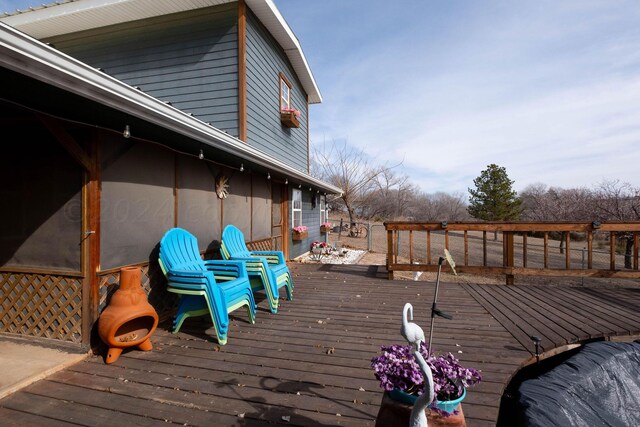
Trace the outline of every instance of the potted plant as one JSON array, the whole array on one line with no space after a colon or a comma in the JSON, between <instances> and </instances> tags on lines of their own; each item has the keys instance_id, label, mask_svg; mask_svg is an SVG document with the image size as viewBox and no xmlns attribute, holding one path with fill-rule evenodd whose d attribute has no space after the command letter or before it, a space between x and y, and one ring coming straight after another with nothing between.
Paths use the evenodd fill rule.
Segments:
<instances>
[{"instance_id":1,"label":"potted plant","mask_svg":"<svg viewBox=\"0 0 640 427\"><path fill-rule=\"evenodd\" d=\"M290 128L298 128L300 125L299 119L301 114L300 111L294 108L287 107L283 107L280 112L281 121L284 126Z\"/></svg>"},{"instance_id":2,"label":"potted plant","mask_svg":"<svg viewBox=\"0 0 640 427\"><path fill-rule=\"evenodd\" d=\"M322 256L328 253L328 249L327 248L328 246L326 242L314 241L310 246L311 255L312 259L317 260L321 260Z\"/></svg>"},{"instance_id":3,"label":"potted plant","mask_svg":"<svg viewBox=\"0 0 640 427\"><path fill-rule=\"evenodd\" d=\"M293 227L293 231L292 240L296 241L300 241L306 239L308 236L308 227L303 225Z\"/></svg>"},{"instance_id":4,"label":"potted plant","mask_svg":"<svg viewBox=\"0 0 640 427\"><path fill-rule=\"evenodd\" d=\"M372 358L371 366L385 393L391 400L407 405L413 405L424 388L423 378L413 354L415 350L411 345L396 345L381 345L381 355ZM419 350L432 372L434 387L434 399L429 408L432 413L445 418L457 413L459 404L466 395L466 388L481 381L481 373L475 369L463 367L455 357L451 354L437 356L428 353L428 347L422 342Z\"/></svg>"},{"instance_id":5,"label":"potted plant","mask_svg":"<svg viewBox=\"0 0 640 427\"><path fill-rule=\"evenodd\" d=\"M320 229L321 233L329 233L333 227L332 223L330 222L324 222L323 224L322 222Z\"/></svg>"}]
</instances>

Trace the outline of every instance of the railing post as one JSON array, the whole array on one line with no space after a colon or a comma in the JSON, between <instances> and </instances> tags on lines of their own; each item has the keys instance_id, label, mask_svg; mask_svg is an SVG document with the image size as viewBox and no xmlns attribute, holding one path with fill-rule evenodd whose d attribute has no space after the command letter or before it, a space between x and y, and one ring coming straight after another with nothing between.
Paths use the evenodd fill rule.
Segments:
<instances>
[{"instance_id":1,"label":"railing post","mask_svg":"<svg viewBox=\"0 0 640 427\"><path fill-rule=\"evenodd\" d=\"M394 279L393 271L391 267L393 254L393 231L389 229L387 229L387 265L388 277L389 281Z\"/></svg>"},{"instance_id":2,"label":"railing post","mask_svg":"<svg viewBox=\"0 0 640 427\"><path fill-rule=\"evenodd\" d=\"M506 270L506 285L513 285L514 283L513 266L514 268L514 235L512 231L503 231L503 266Z\"/></svg>"},{"instance_id":3,"label":"railing post","mask_svg":"<svg viewBox=\"0 0 640 427\"><path fill-rule=\"evenodd\" d=\"M583 247L582 251L582 270L586 269L585 268L585 254L586 248ZM582 276L582 284L584 287L584 273Z\"/></svg>"},{"instance_id":4,"label":"railing post","mask_svg":"<svg viewBox=\"0 0 640 427\"><path fill-rule=\"evenodd\" d=\"M368 222L367 225L367 250L370 252L372 249L372 228L370 222Z\"/></svg>"}]
</instances>

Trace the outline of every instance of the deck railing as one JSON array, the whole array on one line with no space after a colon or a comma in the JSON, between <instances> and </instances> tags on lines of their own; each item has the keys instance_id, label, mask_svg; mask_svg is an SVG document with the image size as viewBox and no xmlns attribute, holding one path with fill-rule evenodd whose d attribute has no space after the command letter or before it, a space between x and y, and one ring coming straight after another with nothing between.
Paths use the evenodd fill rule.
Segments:
<instances>
[{"instance_id":1,"label":"deck railing","mask_svg":"<svg viewBox=\"0 0 640 427\"><path fill-rule=\"evenodd\" d=\"M506 275L506 284L513 284L515 275L562 276L624 278L640 278L638 262L638 245L640 230L640 222L609 222L601 224L597 222L464 222L446 223L384 222L387 235L387 269L392 280L396 271L437 271L439 257L443 255L445 247L451 252L456 262L456 271L477 274L489 274ZM443 264L443 271L449 269Z\"/></svg>"}]
</instances>

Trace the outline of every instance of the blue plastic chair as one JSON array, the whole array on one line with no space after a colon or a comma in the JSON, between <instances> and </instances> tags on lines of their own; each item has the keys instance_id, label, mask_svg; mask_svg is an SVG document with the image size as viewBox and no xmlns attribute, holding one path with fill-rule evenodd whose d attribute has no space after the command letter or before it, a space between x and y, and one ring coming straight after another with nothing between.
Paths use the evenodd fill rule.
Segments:
<instances>
[{"instance_id":1,"label":"blue plastic chair","mask_svg":"<svg viewBox=\"0 0 640 427\"><path fill-rule=\"evenodd\" d=\"M178 294L180 298L178 310L173 325L173 332L177 333L185 319L189 317L210 314L218 342L222 345L226 344L229 321L229 313L245 305L251 323L255 323L256 306L245 263L241 261L203 260L198 249L197 239L185 229L175 228L168 231L161 240L159 261L161 268L168 280L168 291Z\"/></svg>"},{"instance_id":2,"label":"blue plastic chair","mask_svg":"<svg viewBox=\"0 0 640 427\"><path fill-rule=\"evenodd\" d=\"M246 245L243 233L236 227L232 225L227 225L223 231L222 236L221 251L223 258L230 260L241 260L246 262L248 274L250 278L253 289L264 289L266 293L270 309L272 313L277 313L279 294L278 288L285 286L288 300L292 300L293 288L293 284L291 275L283 255L282 251L249 251Z\"/></svg>"}]
</instances>

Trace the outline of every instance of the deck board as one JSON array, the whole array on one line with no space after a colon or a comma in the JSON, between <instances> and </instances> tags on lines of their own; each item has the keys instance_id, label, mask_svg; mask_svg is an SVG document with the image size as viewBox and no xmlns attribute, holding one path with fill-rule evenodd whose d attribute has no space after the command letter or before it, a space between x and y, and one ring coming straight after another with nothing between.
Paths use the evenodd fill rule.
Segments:
<instances>
[{"instance_id":1,"label":"deck board","mask_svg":"<svg viewBox=\"0 0 640 427\"><path fill-rule=\"evenodd\" d=\"M382 344L403 343L399 332L402 307L406 301L414 304L414 320L428 333L434 288L433 282L389 281L379 267L357 266L324 266L292 264L295 285L293 301L281 300L278 315L269 314L265 299L259 298L259 310L255 325L250 325L242 309L232 313L227 346L220 346L206 333L210 326L206 318L187 320L179 334L170 334L163 324L153 336L153 352L127 351L114 365L105 365L99 356L69 367L1 400L0 409L3 425L60 425L67 423L79 425L154 424L258 426L278 424L308 426L373 426L382 395L369 364ZM437 318L433 345L435 352L452 352L463 364L482 370L483 382L470 389L463 405L468 426L487 426L496 424L501 394L514 372L534 358L530 335L542 335L545 350L573 342L620 335L629 337L640 334L640 292L636 289L600 289L528 286L481 285L440 283L438 307L454 315L453 321Z\"/></svg>"}]
</instances>

